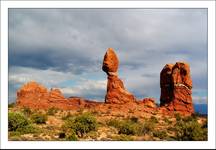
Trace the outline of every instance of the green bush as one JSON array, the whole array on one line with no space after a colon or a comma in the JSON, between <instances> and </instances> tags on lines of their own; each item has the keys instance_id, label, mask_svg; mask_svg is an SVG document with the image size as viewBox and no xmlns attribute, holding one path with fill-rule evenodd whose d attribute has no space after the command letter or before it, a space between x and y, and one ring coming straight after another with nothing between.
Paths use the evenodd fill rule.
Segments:
<instances>
[{"instance_id":1,"label":"green bush","mask_svg":"<svg viewBox=\"0 0 216 150\"><path fill-rule=\"evenodd\" d=\"M31 118L32 119L34 123L39 124L46 124L47 119L48 119L46 114L38 113L34 114L33 114Z\"/></svg>"},{"instance_id":2,"label":"green bush","mask_svg":"<svg viewBox=\"0 0 216 150\"><path fill-rule=\"evenodd\" d=\"M30 108L26 107L25 106L22 110L23 114L27 116L28 118L32 113L32 112Z\"/></svg>"},{"instance_id":3,"label":"green bush","mask_svg":"<svg viewBox=\"0 0 216 150\"><path fill-rule=\"evenodd\" d=\"M66 136L66 140L71 141L77 141L78 139L76 133L75 134L74 130L71 130Z\"/></svg>"},{"instance_id":4,"label":"green bush","mask_svg":"<svg viewBox=\"0 0 216 150\"><path fill-rule=\"evenodd\" d=\"M151 116L150 121L154 123L158 123L158 119L154 116Z\"/></svg>"},{"instance_id":5,"label":"green bush","mask_svg":"<svg viewBox=\"0 0 216 150\"><path fill-rule=\"evenodd\" d=\"M71 117L66 119L65 122L65 123L63 127L65 130L70 129L72 129L77 135L82 136L87 133L91 131L95 131L97 128L97 122L95 117L88 113L83 113L85 114L82 114L76 117Z\"/></svg>"},{"instance_id":6,"label":"green bush","mask_svg":"<svg viewBox=\"0 0 216 150\"><path fill-rule=\"evenodd\" d=\"M15 107L16 104L14 102L9 104L8 103L8 108L12 108Z\"/></svg>"},{"instance_id":7,"label":"green bush","mask_svg":"<svg viewBox=\"0 0 216 150\"><path fill-rule=\"evenodd\" d=\"M138 123L139 118L138 118L134 116L130 118L131 121L135 123Z\"/></svg>"},{"instance_id":8,"label":"green bush","mask_svg":"<svg viewBox=\"0 0 216 150\"><path fill-rule=\"evenodd\" d=\"M186 120L188 121L181 120L176 123L176 136L177 140L186 141L200 141L207 140L207 128L204 127L195 120L194 119L192 120L188 120L190 121Z\"/></svg>"},{"instance_id":9,"label":"green bush","mask_svg":"<svg viewBox=\"0 0 216 150\"><path fill-rule=\"evenodd\" d=\"M150 120L146 120L140 127L139 129L139 133L138 134L140 135L153 133L151 132L153 131L155 127L155 123Z\"/></svg>"},{"instance_id":10,"label":"green bush","mask_svg":"<svg viewBox=\"0 0 216 150\"><path fill-rule=\"evenodd\" d=\"M69 112L68 111L66 116L64 116L66 115L62 116L62 120L67 120L68 118L72 118L74 116Z\"/></svg>"},{"instance_id":11,"label":"green bush","mask_svg":"<svg viewBox=\"0 0 216 150\"><path fill-rule=\"evenodd\" d=\"M180 121L182 119L180 114L178 113L175 114L176 121Z\"/></svg>"},{"instance_id":12,"label":"green bush","mask_svg":"<svg viewBox=\"0 0 216 150\"><path fill-rule=\"evenodd\" d=\"M66 136L65 132L60 132L59 135L60 140L61 139L66 137Z\"/></svg>"},{"instance_id":13,"label":"green bush","mask_svg":"<svg viewBox=\"0 0 216 150\"><path fill-rule=\"evenodd\" d=\"M11 133L9 134L12 135L19 136L23 134L34 133L39 132L39 130L33 125L32 125L31 121L26 118L23 114L19 113L17 113L9 112L8 121L8 128Z\"/></svg>"},{"instance_id":14,"label":"green bush","mask_svg":"<svg viewBox=\"0 0 216 150\"><path fill-rule=\"evenodd\" d=\"M120 125L119 126L119 134L134 135L137 133L139 124L133 122L129 120L129 122L127 119L126 121L122 121Z\"/></svg>"},{"instance_id":15,"label":"green bush","mask_svg":"<svg viewBox=\"0 0 216 150\"><path fill-rule=\"evenodd\" d=\"M25 128L18 128L16 131L22 134L35 133L41 132L40 131L40 130L32 124L27 125Z\"/></svg>"},{"instance_id":16,"label":"green bush","mask_svg":"<svg viewBox=\"0 0 216 150\"><path fill-rule=\"evenodd\" d=\"M17 113L9 112L8 117L8 125L9 131L15 131L21 128L21 129L24 128L30 124L30 122L23 114L19 113Z\"/></svg>"},{"instance_id":17,"label":"green bush","mask_svg":"<svg viewBox=\"0 0 216 150\"><path fill-rule=\"evenodd\" d=\"M173 122L166 117L164 119L164 123L165 122L169 124L171 124Z\"/></svg>"},{"instance_id":18,"label":"green bush","mask_svg":"<svg viewBox=\"0 0 216 150\"><path fill-rule=\"evenodd\" d=\"M113 135L112 140L117 141L133 141L134 140L133 137L129 136L130 135L121 134L120 135L114 136Z\"/></svg>"},{"instance_id":19,"label":"green bush","mask_svg":"<svg viewBox=\"0 0 216 150\"><path fill-rule=\"evenodd\" d=\"M110 126L114 127L118 129L118 133L120 134L133 135L137 134L137 133L139 129L140 124L136 122L138 120L134 120L130 118L131 119L125 120L121 120L121 121L114 119L109 120L107 123L108 126Z\"/></svg>"},{"instance_id":20,"label":"green bush","mask_svg":"<svg viewBox=\"0 0 216 150\"><path fill-rule=\"evenodd\" d=\"M55 115L58 111L60 109L53 107L52 107L48 109L47 114L48 115Z\"/></svg>"},{"instance_id":21,"label":"green bush","mask_svg":"<svg viewBox=\"0 0 216 150\"><path fill-rule=\"evenodd\" d=\"M168 135L167 136L167 132L162 130L163 131L153 131L153 136L157 137L161 139L165 139Z\"/></svg>"},{"instance_id":22,"label":"green bush","mask_svg":"<svg viewBox=\"0 0 216 150\"><path fill-rule=\"evenodd\" d=\"M116 127L114 128L119 128L119 127L121 123L122 122L116 119L111 119L109 120L105 123L109 126Z\"/></svg>"}]
</instances>

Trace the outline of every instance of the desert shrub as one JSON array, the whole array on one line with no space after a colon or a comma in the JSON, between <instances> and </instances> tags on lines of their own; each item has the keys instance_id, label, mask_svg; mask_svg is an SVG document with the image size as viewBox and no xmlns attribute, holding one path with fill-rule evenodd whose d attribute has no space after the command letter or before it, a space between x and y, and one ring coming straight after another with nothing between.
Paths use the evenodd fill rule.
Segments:
<instances>
[{"instance_id":1,"label":"desert shrub","mask_svg":"<svg viewBox=\"0 0 216 150\"><path fill-rule=\"evenodd\" d=\"M155 127L155 123L150 120L145 120L147 121L143 122L139 128L139 132L137 133L140 135L153 133L151 132L153 131Z\"/></svg>"},{"instance_id":2,"label":"desert shrub","mask_svg":"<svg viewBox=\"0 0 216 150\"><path fill-rule=\"evenodd\" d=\"M66 137L66 136L65 132L60 132L59 135L60 140L61 139Z\"/></svg>"},{"instance_id":3,"label":"desert shrub","mask_svg":"<svg viewBox=\"0 0 216 150\"><path fill-rule=\"evenodd\" d=\"M14 102L9 104L8 103L8 108L12 108L15 107L16 104Z\"/></svg>"},{"instance_id":4,"label":"desert shrub","mask_svg":"<svg viewBox=\"0 0 216 150\"><path fill-rule=\"evenodd\" d=\"M48 109L47 114L48 115L55 115L58 111L60 109L53 107L52 107Z\"/></svg>"},{"instance_id":5,"label":"desert shrub","mask_svg":"<svg viewBox=\"0 0 216 150\"><path fill-rule=\"evenodd\" d=\"M137 123L139 119L136 117L134 116L130 118L131 121L135 123Z\"/></svg>"},{"instance_id":6,"label":"desert shrub","mask_svg":"<svg viewBox=\"0 0 216 150\"><path fill-rule=\"evenodd\" d=\"M69 131L68 129L66 133L63 131L59 133L59 137L60 139L64 139L68 141L77 141L78 139L75 132L73 131L75 130L70 129Z\"/></svg>"},{"instance_id":7,"label":"desert shrub","mask_svg":"<svg viewBox=\"0 0 216 150\"><path fill-rule=\"evenodd\" d=\"M107 121L107 125L110 126L114 127L118 129L118 133L120 134L133 135L137 134L137 132L139 128L139 123L132 121L131 119L123 120L120 121L115 119L110 119L112 120Z\"/></svg>"},{"instance_id":8,"label":"desert shrub","mask_svg":"<svg viewBox=\"0 0 216 150\"><path fill-rule=\"evenodd\" d=\"M133 137L129 136L130 135L121 134L120 135L114 136L113 135L112 140L117 141L133 141L134 140Z\"/></svg>"},{"instance_id":9,"label":"desert shrub","mask_svg":"<svg viewBox=\"0 0 216 150\"><path fill-rule=\"evenodd\" d=\"M22 134L35 133L41 132L40 131L37 127L32 124L27 125L25 128L18 128L16 131Z\"/></svg>"},{"instance_id":10,"label":"desert shrub","mask_svg":"<svg viewBox=\"0 0 216 150\"><path fill-rule=\"evenodd\" d=\"M74 116L69 112L68 111L66 117L65 114L62 118L62 120L67 120L68 118L72 118Z\"/></svg>"},{"instance_id":11,"label":"desert shrub","mask_svg":"<svg viewBox=\"0 0 216 150\"><path fill-rule=\"evenodd\" d=\"M67 130L68 129L72 129L77 135L82 136L87 133L91 131L92 131L96 130L97 126L97 122L95 117L88 113L84 113L76 117L71 117L66 119L63 128Z\"/></svg>"},{"instance_id":12,"label":"desert shrub","mask_svg":"<svg viewBox=\"0 0 216 150\"><path fill-rule=\"evenodd\" d=\"M22 109L22 113L26 116L29 117L32 113L31 109L29 107L25 107Z\"/></svg>"},{"instance_id":13,"label":"desert shrub","mask_svg":"<svg viewBox=\"0 0 216 150\"><path fill-rule=\"evenodd\" d=\"M158 119L154 116L151 116L150 121L154 123L158 123Z\"/></svg>"},{"instance_id":14,"label":"desert shrub","mask_svg":"<svg viewBox=\"0 0 216 150\"><path fill-rule=\"evenodd\" d=\"M46 124L47 119L48 119L46 114L38 113L36 113L32 115L31 118L32 119L34 123L39 124Z\"/></svg>"},{"instance_id":15,"label":"desert shrub","mask_svg":"<svg viewBox=\"0 0 216 150\"><path fill-rule=\"evenodd\" d=\"M192 116L183 117L182 119L184 122L197 121L197 116L195 115L190 115Z\"/></svg>"},{"instance_id":16,"label":"desert shrub","mask_svg":"<svg viewBox=\"0 0 216 150\"><path fill-rule=\"evenodd\" d=\"M35 133L40 131L32 124L30 120L27 119L24 115L20 113L16 113L10 112L8 118L8 125L9 131L11 131L10 135L21 136L19 135L30 133Z\"/></svg>"},{"instance_id":17,"label":"desert shrub","mask_svg":"<svg viewBox=\"0 0 216 150\"><path fill-rule=\"evenodd\" d=\"M71 141L77 141L78 139L76 134L74 130L71 130L66 136L66 140Z\"/></svg>"},{"instance_id":18,"label":"desert shrub","mask_svg":"<svg viewBox=\"0 0 216 150\"><path fill-rule=\"evenodd\" d=\"M186 141L200 141L207 140L207 128L205 128L195 120L193 119L194 120L185 121L181 120L176 123L176 136L177 140Z\"/></svg>"},{"instance_id":19,"label":"desert shrub","mask_svg":"<svg viewBox=\"0 0 216 150\"><path fill-rule=\"evenodd\" d=\"M137 133L138 129L138 124L133 122L129 120L130 121L126 120L128 121L122 121L120 125L119 126L119 134L134 135Z\"/></svg>"},{"instance_id":20,"label":"desert shrub","mask_svg":"<svg viewBox=\"0 0 216 150\"><path fill-rule=\"evenodd\" d=\"M19 113L17 113L9 112L8 117L8 125L9 131L15 131L19 129L20 128L24 128L30 124L30 122L23 114Z\"/></svg>"},{"instance_id":21,"label":"desert shrub","mask_svg":"<svg viewBox=\"0 0 216 150\"><path fill-rule=\"evenodd\" d=\"M208 128L208 121L206 119L204 123L203 122L202 128Z\"/></svg>"},{"instance_id":22,"label":"desert shrub","mask_svg":"<svg viewBox=\"0 0 216 150\"><path fill-rule=\"evenodd\" d=\"M166 117L164 119L164 123L165 122L169 124L171 124L173 122Z\"/></svg>"},{"instance_id":23,"label":"desert shrub","mask_svg":"<svg viewBox=\"0 0 216 150\"><path fill-rule=\"evenodd\" d=\"M120 121L116 119L111 119L109 120L105 123L109 126L116 127L114 128L119 128L121 121Z\"/></svg>"},{"instance_id":24,"label":"desert shrub","mask_svg":"<svg viewBox=\"0 0 216 150\"><path fill-rule=\"evenodd\" d=\"M178 113L175 114L176 121L180 121L182 119L180 114Z\"/></svg>"},{"instance_id":25,"label":"desert shrub","mask_svg":"<svg viewBox=\"0 0 216 150\"><path fill-rule=\"evenodd\" d=\"M166 131L162 131L164 130L160 131L153 131L153 136L157 137L161 139L163 139L167 137L168 136Z\"/></svg>"}]
</instances>

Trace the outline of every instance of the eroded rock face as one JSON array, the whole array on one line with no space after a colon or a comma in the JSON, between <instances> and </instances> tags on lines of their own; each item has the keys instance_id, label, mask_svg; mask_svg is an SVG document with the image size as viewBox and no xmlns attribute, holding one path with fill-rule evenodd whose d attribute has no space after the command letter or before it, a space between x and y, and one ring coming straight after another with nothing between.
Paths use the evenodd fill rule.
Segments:
<instances>
[{"instance_id":1,"label":"eroded rock face","mask_svg":"<svg viewBox=\"0 0 216 150\"><path fill-rule=\"evenodd\" d=\"M63 95L59 89L51 89L49 93L49 100L52 101L56 101L65 99L64 95Z\"/></svg>"},{"instance_id":2,"label":"eroded rock face","mask_svg":"<svg viewBox=\"0 0 216 150\"><path fill-rule=\"evenodd\" d=\"M21 87L17 92L17 99L16 101L19 106L29 107L38 108L46 108L49 104L48 105L49 94L48 90L43 86L33 81L31 82L29 82Z\"/></svg>"},{"instance_id":3,"label":"eroded rock face","mask_svg":"<svg viewBox=\"0 0 216 150\"><path fill-rule=\"evenodd\" d=\"M77 97L71 97L67 99L64 96L59 89L52 89L49 91L43 86L35 82L29 82L21 87L17 92L17 98L16 102L18 106L24 107L28 107L34 109L43 109L56 108L64 110L72 110L76 109L93 107L99 104L101 104L93 101L89 101L84 99L85 98Z\"/></svg>"},{"instance_id":4,"label":"eroded rock face","mask_svg":"<svg viewBox=\"0 0 216 150\"><path fill-rule=\"evenodd\" d=\"M156 108L157 107L155 101L155 99L153 98L145 98L141 101L145 104L143 105L146 106L150 108Z\"/></svg>"},{"instance_id":5,"label":"eroded rock face","mask_svg":"<svg viewBox=\"0 0 216 150\"><path fill-rule=\"evenodd\" d=\"M135 101L135 97L129 92L125 89L123 82L118 77L118 69L119 61L117 57L117 56L112 48L108 48L108 49L104 57L102 70L107 73L108 77L107 89L107 93L105 97L105 102L108 103L122 104Z\"/></svg>"},{"instance_id":6,"label":"eroded rock face","mask_svg":"<svg viewBox=\"0 0 216 150\"><path fill-rule=\"evenodd\" d=\"M166 64L162 70L160 74L160 85L161 91L160 102L160 106L163 106L171 102L172 100L172 93L173 89L172 84L172 69L174 65L172 64Z\"/></svg>"},{"instance_id":7,"label":"eroded rock face","mask_svg":"<svg viewBox=\"0 0 216 150\"><path fill-rule=\"evenodd\" d=\"M188 64L184 62L177 62L174 66L170 65L169 64L165 66L161 72L161 91L160 104L161 106L165 106L168 110L172 111L176 111L188 113L194 113L194 110L192 100L192 80L190 74L190 69L189 64Z\"/></svg>"}]
</instances>

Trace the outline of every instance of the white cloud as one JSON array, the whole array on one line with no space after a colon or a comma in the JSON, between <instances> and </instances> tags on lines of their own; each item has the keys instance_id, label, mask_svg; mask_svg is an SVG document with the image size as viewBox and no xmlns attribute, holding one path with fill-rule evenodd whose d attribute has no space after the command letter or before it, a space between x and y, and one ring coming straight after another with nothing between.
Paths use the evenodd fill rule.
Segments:
<instances>
[{"instance_id":1,"label":"white cloud","mask_svg":"<svg viewBox=\"0 0 216 150\"><path fill-rule=\"evenodd\" d=\"M61 83L62 82L69 80L73 80L75 77L75 76L69 73L60 72L51 70L44 70L31 68L23 67L10 67L9 70L9 81L10 83L19 84L23 84L30 81L36 81L40 83L42 83L46 85L55 86Z\"/></svg>"},{"instance_id":2,"label":"white cloud","mask_svg":"<svg viewBox=\"0 0 216 150\"><path fill-rule=\"evenodd\" d=\"M60 88L63 93L67 96L77 96L86 98L87 97L91 99L95 99L101 101L105 100L102 98L105 96L106 88L107 81L105 80L96 80L98 81L92 80L82 80L81 82L80 80L78 86L68 87L66 87Z\"/></svg>"}]
</instances>

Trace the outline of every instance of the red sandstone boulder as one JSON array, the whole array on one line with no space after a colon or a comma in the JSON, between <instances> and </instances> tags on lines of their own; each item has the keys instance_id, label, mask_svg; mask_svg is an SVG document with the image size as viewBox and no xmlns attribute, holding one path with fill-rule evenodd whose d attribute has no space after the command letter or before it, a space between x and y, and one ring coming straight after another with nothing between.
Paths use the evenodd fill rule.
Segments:
<instances>
[{"instance_id":1,"label":"red sandstone boulder","mask_svg":"<svg viewBox=\"0 0 216 150\"><path fill-rule=\"evenodd\" d=\"M153 98L145 98L141 101L145 104L143 105L146 106L150 108L156 108L157 107L155 103L155 99Z\"/></svg>"},{"instance_id":2,"label":"red sandstone boulder","mask_svg":"<svg viewBox=\"0 0 216 150\"><path fill-rule=\"evenodd\" d=\"M123 82L118 78L118 72L117 74L118 69L119 61L116 54L115 55L114 49L110 48L109 48L106 53L104 57L102 70L107 73L108 77L107 89L107 93L105 97L105 102L108 103L118 104L122 104L130 102L135 102L135 97L125 89Z\"/></svg>"},{"instance_id":3,"label":"red sandstone boulder","mask_svg":"<svg viewBox=\"0 0 216 150\"><path fill-rule=\"evenodd\" d=\"M168 110L172 111L176 111L186 113L194 113L194 110L192 100L192 80L190 74L190 68L188 64L183 62L177 62L173 67L168 65L165 66L161 72L161 82L161 96L160 98L161 106L165 106ZM170 69L171 71L172 69L171 74L170 73Z\"/></svg>"},{"instance_id":4,"label":"red sandstone boulder","mask_svg":"<svg viewBox=\"0 0 216 150\"><path fill-rule=\"evenodd\" d=\"M111 72L116 73L118 70L119 61L117 56L114 51L114 49L110 48L109 47L104 57L103 63L102 70L108 74L110 73L108 72Z\"/></svg>"}]
</instances>

